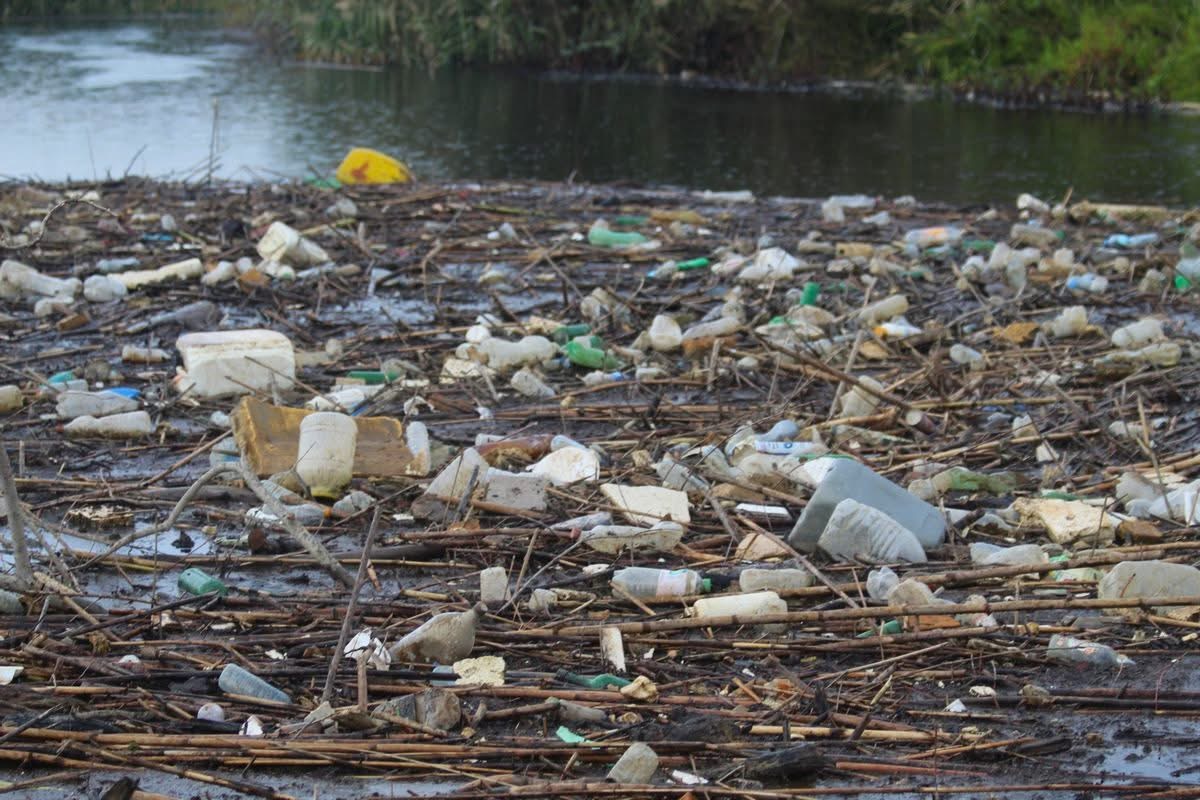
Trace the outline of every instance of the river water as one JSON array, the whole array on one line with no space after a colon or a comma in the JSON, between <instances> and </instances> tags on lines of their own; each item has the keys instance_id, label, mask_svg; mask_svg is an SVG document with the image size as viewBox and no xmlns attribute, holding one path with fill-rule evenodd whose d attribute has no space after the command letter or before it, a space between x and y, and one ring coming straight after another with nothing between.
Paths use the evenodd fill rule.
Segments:
<instances>
[{"instance_id":1,"label":"river water","mask_svg":"<svg viewBox=\"0 0 1200 800\"><path fill-rule=\"evenodd\" d=\"M923 200L959 203L1011 201L1024 190L1052 200L1073 189L1075 199L1192 204L1200 200L1200 118L1167 115L1107 116L1051 111L1005 111L942 100L905 101L889 97L703 88L672 82L543 75L503 70L351 70L299 64L265 55L247 36L198 25L193 19L175 18L129 24L0 29L0 178L98 179L130 173L161 177L203 177L213 152L219 176L244 179L294 177L331 172L350 145L373 146L406 160L420 177L617 181L812 197L835 193L912 194Z\"/></svg>"}]
</instances>

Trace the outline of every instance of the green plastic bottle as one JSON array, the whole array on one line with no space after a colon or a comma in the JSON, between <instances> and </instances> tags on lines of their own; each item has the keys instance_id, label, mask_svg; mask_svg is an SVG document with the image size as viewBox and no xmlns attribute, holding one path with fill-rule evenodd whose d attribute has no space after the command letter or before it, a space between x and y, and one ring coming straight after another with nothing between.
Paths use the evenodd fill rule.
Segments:
<instances>
[{"instance_id":1,"label":"green plastic bottle","mask_svg":"<svg viewBox=\"0 0 1200 800\"><path fill-rule=\"evenodd\" d=\"M801 306L810 306L815 304L821 290L820 284L815 282L805 282L800 302Z\"/></svg>"},{"instance_id":2,"label":"green plastic bottle","mask_svg":"<svg viewBox=\"0 0 1200 800\"><path fill-rule=\"evenodd\" d=\"M566 343L574 338L588 334L591 330L589 325L585 323L579 323L565 325L558 328L552 333L552 340L561 345Z\"/></svg>"},{"instance_id":3,"label":"green plastic bottle","mask_svg":"<svg viewBox=\"0 0 1200 800\"><path fill-rule=\"evenodd\" d=\"M179 589L189 594L200 596L215 592L221 597L227 597L229 589L222 581L197 568L193 567L185 570L179 575L178 582Z\"/></svg>"},{"instance_id":4,"label":"green plastic bottle","mask_svg":"<svg viewBox=\"0 0 1200 800\"><path fill-rule=\"evenodd\" d=\"M569 361L576 365L593 369L608 370L618 370L623 368L624 364L613 355L597 348L587 346L577 341L569 341L564 347L564 351Z\"/></svg>"},{"instance_id":5,"label":"green plastic bottle","mask_svg":"<svg viewBox=\"0 0 1200 800\"><path fill-rule=\"evenodd\" d=\"M591 676L586 676L560 669L556 675L560 679L570 683L592 689L604 689L610 687L620 688L629 685L632 681L607 673Z\"/></svg>"}]
</instances>

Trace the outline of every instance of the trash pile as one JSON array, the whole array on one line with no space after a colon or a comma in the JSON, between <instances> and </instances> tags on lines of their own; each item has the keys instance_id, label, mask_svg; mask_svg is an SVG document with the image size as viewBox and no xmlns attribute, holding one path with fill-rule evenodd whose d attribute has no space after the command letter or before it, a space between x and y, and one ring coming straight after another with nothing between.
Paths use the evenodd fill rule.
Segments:
<instances>
[{"instance_id":1,"label":"trash pile","mask_svg":"<svg viewBox=\"0 0 1200 800\"><path fill-rule=\"evenodd\" d=\"M1194 670L1200 615L1199 226L1192 213L1158 207L1048 202L1023 194L1013 207L958 209L856 195L816 200L562 184L249 185L187 186L132 180L95 187L0 186L4 514L0 579L0 790L46 779L88 796L125 773L171 777L178 795L298 797L279 776L304 771L335 777L322 793L427 789L449 796L786 796L956 790L1073 798L1096 790L1147 798L1196 781L1186 769L1172 773L1200 706Z\"/></svg>"}]
</instances>

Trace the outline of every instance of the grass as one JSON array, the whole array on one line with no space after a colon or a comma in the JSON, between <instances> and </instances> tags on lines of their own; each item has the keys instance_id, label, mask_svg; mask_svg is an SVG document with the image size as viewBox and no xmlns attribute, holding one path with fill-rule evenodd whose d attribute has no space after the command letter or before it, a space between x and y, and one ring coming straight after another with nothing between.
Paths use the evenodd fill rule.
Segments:
<instances>
[{"instance_id":1,"label":"grass","mask_svg":"<svg viewBox=\"0 0 1200 800\"><path fill-rule=\"evenodd\" d=\"M1114 97L1200 100L1200 0L245 0L157 0L0 0L0 22L18 17L216 9L238 21L255 23L277 44L309 59L345 63L392 63L433 68L448 64L511 64L553 68L671 73L686 70L756 82L836 77L911 80L1009 92L1043 89L1069 94L1105 93Z\"/></svg>"}]
</instances>

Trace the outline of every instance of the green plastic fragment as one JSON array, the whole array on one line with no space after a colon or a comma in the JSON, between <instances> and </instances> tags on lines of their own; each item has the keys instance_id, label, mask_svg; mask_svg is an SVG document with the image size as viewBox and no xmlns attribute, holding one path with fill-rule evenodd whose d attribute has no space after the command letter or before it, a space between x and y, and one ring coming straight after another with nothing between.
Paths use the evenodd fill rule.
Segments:
<instances>
[{"instance_id":1,"label":"green plastic fragment","mask_svg":"<svg viewBox=\"0 0 1200 800\"><path fill-rule=\"evenodd\" d=\"M557 343L561 345L566 343L574 338L588 334L591 330L589 325L585 323L578 323L561 326L552 333L552 339Z\"/></svg>"},{"instance_id":2,"label":"green plastic fragment","mask_svg":"<svg viewBox=\"0 0 1200 800\"><path fill-rule=\"evenodd\" d=\"M962 491L977 492L981 491L996 495L1006 495L1012 493L1016 486L1016 477L1008 472L989 474L979 473L963 467L952 467L935 477L935 484L946 491Z\"/></svg>"},{"instance_id":3,"label":"green plastic fragment","mask_svg":"<svg viewBox=\"0 0 1200 800\"><path fill-rule=\"evenodd\" d=\"M379 385L396 381L401 377L400 373L389 371L356 370L348 372L346 377L353 380L358 380L367 385Z\"/></svg>"},{"instance_id":4,"label":"green plastic fragment","mask_svg":"<svg viewBox=\"0 0 1200 800\"><path fill-rule=\"evenodd\" d=\"M1174 284L1177 290L1182 293L1189 291L1192 287L1191 281L1186 277L1182 275L1175 275Z\"/></svg>"},{"instance_id":5,"label":"green plastic fragment","mask_svg":"<svg viewBox=\"0 0 1200 800\"><path fill-rule=\"evenodd\" d=\"M965 239L962 243L965 250L971 252L990 253L996 245L995 241L987 239Z\"/></svg>"},{"instance_id":6,"label":"green plastic fragment","mask_svg":"<svg viewBox=\"0 0 1200 800\"><path fill-rule=\"evenodd\" d=\"M589 743L586 738L572 731L565 726L559 726L555 733L558 738L565 743L574 744L578 744Z\"/></svg>"},{"instance_id":7,"label":"green plastic fragment","mask_svg":"<svg viewBox=\"0 0 1200 800\"><path fill-rule=\"evenodd\" d=\"M689 271L703 269L710 265L710 260L706 256L678 262L676 266L677 271Z\"/></svg>"},{"instance_id":8,"label":"green plastic fragment","mask_svg":"<svg viewBox=\"0 0 1200 800\"><path fill-rule=\"evenodd\" d=\"M588 231L588 241L591 245L599 247L626 247L643 243L647 241L646 237L636 232L619 232L594 224Z\"/></svg>"},{"instance_id":9,"label":"green plastic fragment","mask_svg":"<svg viewBox=\"0 0 1200 800\"><path fill-rule=\"evenodd\" d=\"M49 377L48 383L53 384L65 383L75 379L75 373L71 370L66 370L54 374Z\"/></svg>"},{"instance_id":10,"label":"green plastic fragment","mask_svg":"<svg viewBox=\"0 0 1200 800\"><path fill-rule=\"evenodd\" d=\"M612 220L614 225L627 227L644 225L649 221L649 217L642 215L618 215Z\"/></svg>"},{"instance_id":11,"label":"green plastic fragment","mask_svg":"<svg viewBox=\"0 0 1200 800\"><path fill-rule=\"evenodd\" d=\"M857 635L856 638L871 638L877 635L893 635L901 633L903 629L900 621L892 619L885 622L875 629L866 631Z\"/></svg>"},{"instance_id":12,"label":"green plastic fragment","mask_svg":"<svg viewBox=\"0 0 1200 800\"><path fill-rule=\"evenodd\" d=\"M193 567L185 570L180 574L177 582L180 590L193 595L203 595L215 592L221 597L227 596L229 589L223 582L201 570Z\"/></svg>"},{"instance_id":13,"label":"green plastic fragment","mask_svg":"<svg viewBox=\"0 0 1200 800\"><path fill-rule=\"evenodd\" d=\"M337 189L342 187L342 183L335 177L321 177L313 176L304 180L306 184L315 188L326 189Z\"/></svg>"},{"instance_id":14,"label":"green plastic fragment","mask_svg":"<svg viewBox=\"0 0 1200 800\"><path fill-rule=\"evenodd\" d=\"M568 360L575 365L593 369L610 370L618 370L624 367L624 363L611 354L601 349L585 345L578 341L569 341L563 348Z\"/></svg>"},{"instance_id":15,"label":"green plastic fragment","mask_svg":"<svg viewBox=\"0 0 1200 800\"><path fill-rule=\"evenodd\" d=\"M821 287L819 283L810 281L805 283L802 292L800 303L801 306L810 306L815 304L821 291Z\"/></svg>"},{"instance_id":16,"label":"green plastic fragment","mask_svg":"<svg viewBox=\"0 0 1200 800\"><path fill-rule=\"evenodd\" d=\"M621 688L630 684L629 680L608 673L604 673L593 676L586 676L564 670L560 670L556 675L561 679L570 683L592 689L603 689L611 687Z\"/></svg>"},{"instance_id":17,"label":"green plastic fragment","mask_svg":"<svg viewBox=\"0 0 1200 800\"><path fill-rule=\"evenodd\" d=\"M1068 501L1079 500L1078 496L1074 494L1057 490L1045 490L1039 496L1045 499L1054 499Z\"/></svg>"}]
</instances>

